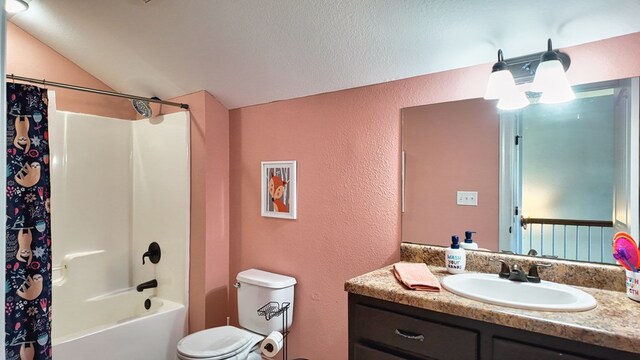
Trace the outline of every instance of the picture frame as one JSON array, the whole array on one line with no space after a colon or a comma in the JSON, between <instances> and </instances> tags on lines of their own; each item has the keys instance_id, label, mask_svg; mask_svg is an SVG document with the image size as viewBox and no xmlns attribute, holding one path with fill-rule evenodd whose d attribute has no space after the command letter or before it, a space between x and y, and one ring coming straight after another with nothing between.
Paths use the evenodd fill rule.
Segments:
<instances>
[{"instance_id":1,"label":"picture frame","mask_svg":"<svg viewBox=\"0 0 640 360\"><path fill-rule=\"evenodd\" d=\"M261 161L261 216L268 217L288 219L297 219L297 161Z\"/></svg>"}]
</instances>

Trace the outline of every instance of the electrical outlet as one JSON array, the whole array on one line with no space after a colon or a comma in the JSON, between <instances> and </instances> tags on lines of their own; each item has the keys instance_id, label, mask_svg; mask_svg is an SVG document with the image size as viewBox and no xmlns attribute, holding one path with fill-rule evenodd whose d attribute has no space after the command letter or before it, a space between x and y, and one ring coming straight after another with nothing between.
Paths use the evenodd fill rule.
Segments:
<instances>
[{"instance_id":1,"label":"electrical outlet","mask_svg":"<svg viewBox=\"0 0 640 360\"><path fill-rule=\"evenodd\" d=\"M477 206L478 204L478 193L473 191L458 191L457 194L457 205L468 206Z\"/></svg>"}]
</instances>

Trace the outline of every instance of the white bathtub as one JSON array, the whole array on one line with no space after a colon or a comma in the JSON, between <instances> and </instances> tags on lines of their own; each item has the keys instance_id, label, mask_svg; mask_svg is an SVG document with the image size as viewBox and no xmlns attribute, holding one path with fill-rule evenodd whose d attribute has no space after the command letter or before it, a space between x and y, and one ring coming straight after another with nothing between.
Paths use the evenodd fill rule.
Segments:
<instances>
[{"instance_id":1,"label":"white bathtub","mask_svg":"<svg viewBox=\"0 0 640 360\"><path fill-rule=\"evenodd\" d=\"M53 356L55 360L172 360L176 360L176 343L186 334L186 307L181 304L155 297L151 298L151 309L145 310L144 303L151 291L147 290L143 293L130 290L75 303L61 301L57 303L54 288L53 317L52 322Z\"/></svg>"}]
</instances>

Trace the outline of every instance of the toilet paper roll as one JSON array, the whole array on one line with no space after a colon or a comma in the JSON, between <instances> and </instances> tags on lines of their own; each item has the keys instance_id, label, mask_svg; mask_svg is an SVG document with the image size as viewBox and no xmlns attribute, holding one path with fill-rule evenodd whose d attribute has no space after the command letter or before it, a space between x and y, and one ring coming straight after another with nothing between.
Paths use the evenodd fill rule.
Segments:
<instances>
[{"instance_id":1,"label":"toilet paper roll","mask_svg":"<svg viewBox=\"0 0 640 360\"><path fill-rule=\"evenodd\" d=\"M277 331L272 331L262 342L260 348L262 354L267 357L271 358L275 356L282 348L283 342L283 335Z\"/></svg>"}]
</instances>

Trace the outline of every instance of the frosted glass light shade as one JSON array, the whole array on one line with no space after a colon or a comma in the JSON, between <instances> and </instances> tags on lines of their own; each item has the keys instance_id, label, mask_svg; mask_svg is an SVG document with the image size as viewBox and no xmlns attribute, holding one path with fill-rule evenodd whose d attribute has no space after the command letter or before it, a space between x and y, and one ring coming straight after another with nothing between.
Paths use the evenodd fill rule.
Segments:
<instances>
[{"instance_id":1,"label":"frosted glass light shade","mask_svg":"<svg viewBox=\"0 0 640 360\"><path fill-rule=\"evenodd\" d=\"M25 11L27 10L29 6L25 1L21 0L6 0L5 7L6 12L11 13L16 13L20 12Z\"/></svg>"},{"instance_id":2,"label":"frosted glass light shade","mask_svg":"<svg viewBox=\"0 0 640 360\"><path fill-rule=\"evenodd\" d=\"M515 110L523 108L529 105L530 103L525 94L517 89L514 84L513 90L503 96L499 101L496 107L501 110Z\"/></svg>"},{"instance_id":3,"label":"frosted glass light shade","mask_svg":"<svg viewBox=\"0 0 640 360\"><path fill-rule=\"evenodd\" d=\"M564 78L558 82L558 85L556 85L552 88L543 92L540 98L540 103L547 104L554 104L566 102L573 100L576 98L575 94L569 84L565 76Z\"/></svg>"},{"instance_id":4,"label":"frosted glass light shade","mask_svg":"<svg viewBox=\"0 0 640 360\"><path fill-rule=\"evenodd\" d=\"M545 61L539 64L533 83L531 87L531 91L536 92L543 92L540 101L542 103L559 103L569 101L575 99L575 95L568 81L563 67L561 62L557 60L553 60L549 61Z\"/></svg>"},{"instance_id":5,"label":"frosted glass light shade","mask_svg":"<svg viewBox=\"0 0 640 360\"><path fill-rule=\"evenodd\" d=\"M515 82L511 73L509 70L502 70L500 71L496 71L491 73L489 79L487 87L485 94L484 99L488 100L497 99L501 99L501 98L515 89Z\"/></svg>"}]
</instances>

